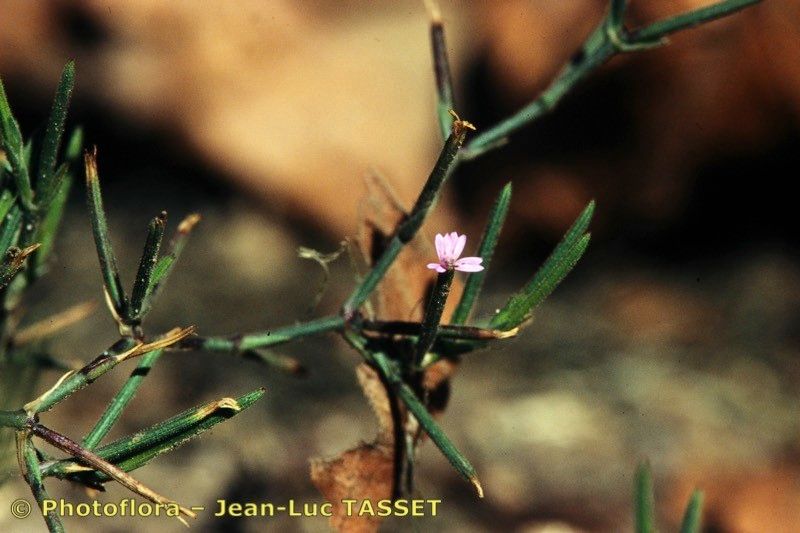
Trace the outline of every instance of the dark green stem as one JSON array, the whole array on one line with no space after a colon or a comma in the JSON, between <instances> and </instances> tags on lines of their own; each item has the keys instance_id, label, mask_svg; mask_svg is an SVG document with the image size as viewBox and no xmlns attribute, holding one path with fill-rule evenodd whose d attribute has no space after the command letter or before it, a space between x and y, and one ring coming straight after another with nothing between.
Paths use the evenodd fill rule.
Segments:
<instances>
[{"instance_id":1,"label":"dark green stem","mask_svg":"<svg viewBox=\"0 0 800 533\"><path fill-rule=\"evenodd\" d=\"M437 335L441 318L455 273L454 269L451 268L438 275L427 305L421 326L421 332L415 350L414 360L409 370L415 371L420 368L426 353L430 350L433 345Z\"/></svg>"},{"instance_id":2,"label":"dark green stem","mask_svg":"<svg viewBox=\"0 0 800 533\"><path fill-rule=\"evenodd\" d=\"M298 338L329 331L343 329L346 320L340 316L330 316L295 325L267 331L229 337L195 337L187 339L179 345L184 348L236 353L254 349L267 347L285 343Z\"/></svg>"},{"instance_id":3,"label":"dark green stem","mask_svg":"<svg viewBox=\"0 0 800 533\"><path fill-rule=\"evenodd\" d=\"M457 156L466 136L466 131L474 128L466 121L456 120L453 124L452 132L445 143L440 155L413 208L406 218L399 226L395 234L382 254L373 266L343 305L342 314L347 318L351 317L366 300L377 286L404 246L415 236L433 205L443 184L454 168Z\"/></svg>"},{"instance_id":4,"label":"dark green stem","mask_svg":"<svg viewBox=\"0 0 800 533\"><path fill-rule=\"evenodd\" d=\"M25 436L21 436L22 442L18 442L18 446L22 446L22 456L25 464L26 472L26 479L37 502L49 531L52 533L64 532L64 528L57 513L51 512L45 513L45 502L51 499L44 486L40 469L40 464L37 452L32 442L30 434L26 432Z\"/></svg>"},{"instance_id":5,"label":"dark green stem","mask_svg":"<svg viewBox=\"0 0 800 533\"><path fill-rule=\"evenodd\" d=\"M27 422L27 415L23 410L15 411L4 411L0 411L0 427L6 427L10 428L21 429L25 427Z\"/></svg>"}]
</instances>

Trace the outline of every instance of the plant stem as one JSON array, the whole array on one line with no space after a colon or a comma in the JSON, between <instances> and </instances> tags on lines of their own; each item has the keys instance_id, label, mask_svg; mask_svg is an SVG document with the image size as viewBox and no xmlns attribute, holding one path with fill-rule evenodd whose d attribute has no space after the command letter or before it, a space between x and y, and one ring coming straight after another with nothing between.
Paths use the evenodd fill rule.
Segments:
<instances>
[{"instance_id":1,"label":"plant stem","mask_svg":"<svg viewBox=\"0 0 800 533\"><path fill-rule=\"evenodd\" d=\"M44 508L46 500L51 500L43 483L40 468L40 462L35 448L32 442L30 433L26 431L18 433L18 440L17 445L21 448L21 454L24 461L26 470L25 477L37 502L49 531L55 533L63 532L64 528L57 513L45 512Z\"/></svg>"},{"instance_id":2,"label":"plant stem","mask_svg":"<svg viewBox=\"0 0 800 533\"><path fill-rule=\"evenodd\" d=\"M432 347L437 335L441 318L455 273L454 269L451 268L442 273L439 273L429 299L421 326L421 330L417 345L415 349L414 359L407 371L417 371L420 367L425 355Z\"/></svg>"},{"instance_id":3,"label":"plant stem","mask_svg":"<svg viewBox=\"0 0 800 533\"><path fill-rule=\"evenodd\" d=\"M629 37L634 41L655 41L671 34L685 29L689 29L726 16L743 9L761 2L761 0L726 0L721 2L656 22L645 27L631 32Z\"/></svg>"},{"instance_id":4,"label":"plant stem","mask_svg":"<svg viewBox=\"0 0 800 533\"><path fill-rule=\"evenodd\" d=\"M8 411L0 410L0 427L5 427L19 429L24 428L27 422L27 415L23 410L15 411Z\"/></svg>"},{"instance_id":5,"label":"plant stem","mask_svg":"<svg viewBox=\"0 0 800 533\"><path fill-rule=\"evenodd\" d=\"M181 348L237 353L248 350L267 347L285 343L298 338L324 332L343 329L346 320L340 316L329 316L295 325L272 330L228 337L194 337L184 340L181 344Z\"/></svg>"},{"instance_id":6,"label":"plant stem","mask_svg":"<svg viewBox=\"0 0 800 533\"><path fill-rule=\"evenodd\" d=\"M351 317L366 300L377 286L402 249L417 233L434 203L442 186L454 168L459 151L465 140L467 131L474 128L470 123L457 119L453 124L452 130L413 208L404 221L400 223L395 234L382 254L371 269L357 286L343 305L342 314L346 317Z\"/></svg>"}]
</instances>

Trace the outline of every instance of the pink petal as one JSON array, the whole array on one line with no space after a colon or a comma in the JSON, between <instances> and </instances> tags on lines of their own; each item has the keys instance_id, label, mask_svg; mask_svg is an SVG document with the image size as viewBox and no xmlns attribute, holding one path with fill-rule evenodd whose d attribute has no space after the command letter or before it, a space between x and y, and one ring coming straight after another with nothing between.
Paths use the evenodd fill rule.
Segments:
<instances>
[{"instance_id":1,"label":"pink petal","mask_svg":"<svg viewBox=\"0 0 800 533\"><path fill-rule=\"evenodd\" d=\"M468 257L464 257L455 262L455 264L466 264L479 265L482 263L483 259L482 257L470 256Z\"/></svg>"},{"instance_id":2,"label":"pink petal","mask_svg":"<svg viewBox=\"0 0 800 533\"><path fill-rule=\"evenodd\" d=\"M478 264L460 264L460 266L457 262L454 266L456 270L464 272L479 272L485 269L484 267Z\"/></svg>"},{"instance_id":3,"label":"pink petal","mask_svg":"<svg viewBox=\"0 0 800 533\"><path fill-rule=\"evenodd\" d=\"M446 270L441 264L437 263L430 263L425 266L430 269L435 270L440 273L442 273L446 271Z\"/></svg>"},{"instance_id":4,"label":"pink petal","mask_svg":"<svg viewBox=\"0 0 800 533\"><path fill-rule=\"evenodd\" d=\"M454 246L453 253L453 258L455 259L459 257L463 251L466 243L466 239L467 239L466 235L462 235L457 238Z\"/></svg>"},{"instance_id":5,"label":"pink petal","mask_svg":"<svg viewBox=\"0 0 800 533\"><path fill-rule=\"evenodd\" d=\"M440 234L436 234L435 239L435 245L438 258L441 260L445 257L445 237Z\"/></svg>"},{"instance_id":6,"label":"pink petal","mask_svg":"<svg viewBox=\"0 0 800 533\"><path fill-rule=\"evenodd\" d=\"M442 237L442 253L439 257L442 261L446 261L450 256L450 250L454 247L450 242L450 233L445 233Z\"/></svg>"},{"instance_id":7,"label":"pink petal","mask_svg":"<svg viewBox=\"0 0 800 533\"><path fill-rule=\"evenodd\" d=\"M451 247L450 251L451 253L451 257L454 261L457 257L457 256L454 252L458 240L458 236L457 232L451 232L450 235L451 243Z\"/></svg>"}]
</instances>

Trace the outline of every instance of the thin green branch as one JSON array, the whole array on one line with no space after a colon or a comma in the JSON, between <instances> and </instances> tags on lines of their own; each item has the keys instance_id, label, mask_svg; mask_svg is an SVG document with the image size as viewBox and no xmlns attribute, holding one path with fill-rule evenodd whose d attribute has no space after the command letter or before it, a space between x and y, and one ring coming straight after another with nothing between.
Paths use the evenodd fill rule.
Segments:
<instances>
[{"instance_id":1,"label":"thin green branch","mask_svg":"<svg viewBox=\"0 0 800 533\"><path fill-rule=\"evenodd\" d=\"M427 304L421 327L420 333L414 353L414 359L410 363L406 369L406 374L409 375L421 368L423 360L433 345L437 335L441 318L455 273L454 269L451 268L437 275L436 281Z\"/></svg>"},{"instance_id":2,"label":"thin green branch","mask_svg":"<svg viewBox=\"0 0 800 533\"><path fill-rule=\"evenodd\" d=\"M458 153L464 142L468 130L474 130L473 126L468 122L458 119L453 122L452 130L414 206L404 221L400 223L395 234L384 251L370 271L368 272L343 305L343 315L350 318L366 300L377 286L402 249L417 233L437 198L442 186L454 168Z\"/></svg>"},{"instance_id":3,"label":"thin green branch","mask_svg":"<svg viewBox=\"0 0 800 533\"><path fill-rule=\"evenodd\" d=\"M345 319L340 316L329 316L294 325L272 330L228 337L194 337L187 339L180 344L181 348L235 353L282 344L298 338L334 330L341 330L345 324Z\"/></svg>"},{"instance_id":4,"label":"thin green branch","mask_svg":"<svg viewBox=\"0 0 800 533\"><path fill-rule=\"evenodd\" d=\"M761 0L726 0L721 2L659 21L630 33L630 40L634 42L652 42L663 38L673 33L698 26L730 15L743 9L761 2Z\"/></svg>"},{"instance_id":5,"label":"thin green branch","mask_svg":"<svg viewBox=\"0 0 800 533\"><path fill-rule=\"evenodd\" d=\"M63 217L66 204L72 184L71 176L67 176L57 185L58 189L50 203L39 225L37 233L36 240L40 242L41 246L33 258L34 266L31 270L31 278L41 277L45 273L47 266L47 260L52 252L56 236Z\"/></svg>"},{"instance_id":6,"label":"thin green branch","mask_svg":"<svg viewBox=\"0 0 800 533\"><path fill-rule=\"evenodd\" d=\"M194 331L193 327L180 329L176 328L155 341L148 343L143 343L128 337L123 338L88 364L79 370L69 372L63 375L53 387L23 407L27 413L40 413L48 410L64 399L91 383L123 361L157 350L171 346L186 338Z\"/></svg>"},{"instance_id":7,"label":"thin green branch","mask_svg":"<svg viewBox=\"0 0 800 533\"><path fill-rule=\"evenodd\" d=\"M465 147L461 154L463 159L472 159L504 144L511 133L537 120L554 109L561 99L581 81L615 54L645 49L663 44L667 35L723 17L756 3L761 0L728 0L681 15L662 20L632 32L627 32L623 25L625 2L618 0L612 0L608 14L540 96L511 116L473 138Z\"/></svg>"},{"instance_id":8,"label":"thin green branch","mask_svg":"<svg viewBox=\"0 0 800 533\"><path fill-rule=\"evenodd\" d=\"M429 0L428 5L430 17L430 35L437 93L437 119L439 123L443 139L446 139L452 130L453 118L450 111L455 108L454 102L452 78L449 63L444 28L440 11L434 0Z\"/></svg>"},{"instance_id":9,"label":"thin green branch","mask_svg":"<svg viewBox=\"0 0 800 533\"><path fill-rule=\"evenodd\" d=\"M25 427L28 418L26 413L22 410L14 411L10 411L0 410L0 428L10 428L21 429Z\"/></svg>"},{"instance_id":10,"label":"thin green branch","mask_svg":"<svg viewBox=\"0 0 800 533\"><path fill-rule=\"evenodd\" d=\"M502 339L516 336L517 330L506 331L468 326L439 324L437 336L438 339L452 339L476 341ZM418 337L422 329L422 325L418 322L392 321L369 321L365 320L358 325L364 332L372 332L384 335L411 337Z\"/></svg>"},{"instance_id":11,"label":"thin green branch","mask_svg":"<svg viewBox=\"0 0 800 533\"><path fill-rule=\"evenodd\" d=\"M478 255L483 259L482 263L484 270L470 274L465 284L461 298L450 320L450 324L465 324L480 293L487 273L510 205L512 190L512 186L509 181L500 192L493 206L478 249Z\"/></svg>"}]
</instances>

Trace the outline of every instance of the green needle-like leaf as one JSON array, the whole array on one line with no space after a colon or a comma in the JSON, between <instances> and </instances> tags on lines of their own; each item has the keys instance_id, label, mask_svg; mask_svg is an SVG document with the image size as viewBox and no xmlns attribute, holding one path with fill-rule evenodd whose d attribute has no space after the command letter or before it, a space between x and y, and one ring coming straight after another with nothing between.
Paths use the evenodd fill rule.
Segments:
<instances>
[{"instance_id":1,"label":"green needle-like leaf","mask_svg":"<svg viewBox=\"0 0 800 533\"><path fill-rule=\"evenodd\" d=\"M655 506L654 502L652 474L650 466L648 462L643 462L637 467L635 482L635 529L636 533L655 533Z\"/></svg>"},{"instance_id":2,"label":"green needle-like leaf","mask_svg":"<svg viewBox=\"0 0 800 533\"><path fill-rule=\"evenodd\" d=\"M57 89L42 144L38 164L37 195L39 199L40 207L45 207L48 199L54 197L57 189L56 163L65 125L69 103L74 86L75 72L74 61L69 61L62 72L61 80Z\"/></svg>"},{"instance_id":3,"label":"green needle-like leaf","mask_svg":"<svg viewBox=\"0 0 800 533\"><path fill-rule=\"evenodd\" d=\"M417 420L423 429L459 474L474 486L479 497L483 498L483 490L474 468L465 456L459 451L437 423L427 409L414 392L407 384L403 382L393 364L383 352L374 352L371 357L378 369L384 377L397 391L398 395Z\"/></svg>"},{"instance_id":4,"label":"green needle-like leaf","mask_svg":"<svg viewBox=\"0 0 800 533\"><path fill-rule=\"evenodd\" d=\"M425 431L458 473L473 485L479 497L483 498L483 490L473 466L457 448L438 425L414 392L403 380L397 366L385 353L378 351L373 352L367 349L365 338L350 330L345 330L343 334L346 341L361 354L365 361L377 369L389 385L395 389L398 395Z\"/></svg>"},{"instance_id":5,"label":"green needle-like leaf","mask_svg":"<svg viewBox=\"0 0 800 533\"><path fill-rule=\"evenodd\" d=\"M2 225L6 216L11 208L14 204L16 200L15 196L7 189L2 191L2 194L0 194L0 225ZM1 252L5 250L0 250Z\"/></svg>"},{"instance_id":6,"label":"green needle-like leaf","mask_svg":"<svg viewBox=\"0 0 800 533\"><path fill-rule=\"evenodd\" d=\"M94 451L96 455L128 472L132 471L144 465L157 456L172 450L205 431L247 409L264 395L266 389L262 388L236 398L226 398L187 410L163 422L152 426L133 435L119 439ZM108 476L99 472L79 473L82 469L71 459L48 464L41 473L45 476L63 477L72 474L79 479L92 482L104 482L109 480Z\"/></svg>"},{"instance_id":7,"label":"green needle-like leaf","mask_svg":"<svg viewBox=\"0 0 800 533\"><path fill-rule=\"evenodd\" d=\"M683 533L700 533L702 521L702 513L704 496L703 492L699 490L695 490L692 495L685 511L682 522L680 532Z\"/></svg>"},{"instance_id":8,"label":"green needle-like leaf","mask_svg":"<svg viewBox=\"0 0 800 533\"><path fill-rule=\"evenodd\" d=\"M62 219L72 183L72 176L68 176L60 182L55 196L51 201L39 226L36 240L42 244L34 257L34 267L31 271L34 277L39 277L44 274L47 266L46 262L52 251L57 233Z\"/></svg>"},{"instance_id":9,"label":"green needle-like leaf","mask_svg":"<svg viewBox=\"0 0 800 533\"><path fill-rule=\"evenodd\" d=\"M585 233L593 215L595 205L593 200L587 206L528 284L519 292L510 298L506 305L491 319L490 328L508 330L520 325L524 320L528 318L532 310L548 296L572 269L588 247L590 235Z\"/></svg>"},{"instance_id":10,"label":"green needle-like leaf","mask_svg":"<svg viewBox=\"0 0 800 533\"><path fill-rule=\"evenodd\" d=\"M91 450L95 448L108 433L121 415L125 408L135 395L143 381L156 361L162 356L164 350L156 350L144 355L121 389L108 405L96 424L83 440L82 445L86 448Z\"/></svg>"},{"instance_id":11,"label":"green needle-like leaf","mask_svg":"<svg viewBox=\"0 0 800 533\"><path fill-rule=\"evenodd\" d=\"M143 317L143 306L148 290L152 285L152 278L165 230L167 214L163 212L151 220L149 224L145 243L139 266L132 290L129 308L128 319L133 322L139 322Z\"/></svg>"},{"instance_id":12,"label":"green needle-like leaf","mask_svg":"<svg viewBox=\"0 0 800 533\"><path fill-rule=\"evenodd\" d=\"M493 206L478 249L478 256L483 257L484 271L471 273L468 277L459 303L450 320L451 324L456 325L465 324L479 295L491 262L510 204L512 192L512 186L509 181L498 196Z\"/></svg>"},{"instance_id":13,"label":"green needle-like leaf","mask_svg":"<svg viewBox=\"0 0 800 533\"><path fill-rule=\"evenodd\" d=\"M97 169L96 150L85 153L85 163L87 194L87 201L96 248L100 264L105 290L112 312L119 321L127 316L128 301L121 282L116 259L110 240L105 212L103 206L102 197Z\"/></svg>"},{"instance_id":14,"label":"green needle-like leaf","mask_svg":"<svg viewBox=\"0 0 800 533\"><path fill-rule=\"evenodd\" d=\"M22 212L18 206L14 204L9 209L6 215L0 222L0 253L4 253L9 248L17 243L17 239L19 234L22 217Z\"/></svg>"},{"instance_id":15,"label":"green needle-like leaf","mask_svg":"<svg viewBox=\"0 0 800 533\"><path fill-rule=\"evenodd\" d=\"M28 167L25 155L25 148L19 126L11 111L1 78L0 81L0 146L4 151L13 176L22 205L27 212L35 209Z\"/></svg>"},{"instance_id":16,"label":"green needle-like leaf","mask_svg":"<svg viewBox=\"0 0 800 533\"><path fill-rule=\"evenodd\" d=\"M195 213L186 217L179 225L175 237L172 239L169 252L158 259L150 276L150 280L143 303L142 303L140 315L144 316L148 313L154 302L165 285L177 261L185 248L187 240L193 229L200 220L200 215Z\"/></svg>"},{"instance_id":17,"label":"green needle-like leaf","mask_svg":"<svg viewBox=\"0 0 800 533\"><path fill-rule=\"evenodd\" d=\"M81 127L76 127L72 132L67 143L65 150L65 160L69 163L77 162L83 148L83 131Z\"/></svg>"}]
</instances>

